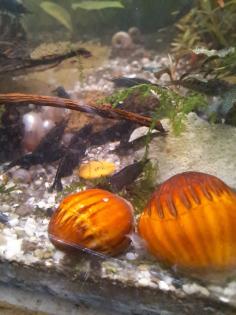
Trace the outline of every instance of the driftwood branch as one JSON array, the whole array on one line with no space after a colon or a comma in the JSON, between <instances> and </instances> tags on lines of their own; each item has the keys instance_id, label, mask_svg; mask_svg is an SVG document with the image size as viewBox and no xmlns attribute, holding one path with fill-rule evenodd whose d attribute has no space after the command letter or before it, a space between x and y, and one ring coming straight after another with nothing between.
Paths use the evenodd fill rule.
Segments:
<instances>
[{"instance_id":1,"label":"driftwood branch","mask_svg":"<svg viewBox=\"0 0 236 315\"><path fill-rule=\"evenodd\" d=\"M122 119L131 121L139 124L145 126L149 127L153 124L153 120L151 118L127 111L114 108L109 104L101 105L85 104L81 101L66 99L58 97L45 96L30 94L11 93L9 94L0 94L0 105L14 104L17 105L34 103L32 104L43 106L49 106L61 108L65 108L82 112L96 114L103 117L107 118L116 119ZM165 131L160 121L156 121L154 128L161 132L165 132Z\"/></svg>"},{"instance_id":2,"label":"driftwood branch","mask_svg":"<svg viewBox=\"0 0 236 315\"><path fill-rule=\"evenodd\" d=\"M0 74L5 74L9 72L14 72L19 70L35 68L43 66L43 67L48 68L53 67L59 64L66 59L78 56L83 56L81 57L88 58L92 56L92 55L89 51L84 48L79 48L64 53L62 54L57 54L46 56L43 57L38 59L34 59L22 57L14 58L10 57L9 58L7 54L4 54L3 62L0 55Z\"/></svg>"}]
</instances>

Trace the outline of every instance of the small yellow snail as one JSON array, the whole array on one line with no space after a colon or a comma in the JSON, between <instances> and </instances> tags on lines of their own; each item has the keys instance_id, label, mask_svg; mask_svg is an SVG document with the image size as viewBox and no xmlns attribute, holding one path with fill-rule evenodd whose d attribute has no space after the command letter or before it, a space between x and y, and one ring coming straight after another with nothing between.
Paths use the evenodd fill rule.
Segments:
<instances>
[{"instance_id":1,"label":"small yellow snail","mask_svg":"<svg viewBox=\"0 0 236 315\"><path fill-rule=\"evenodd\" d=\"M92 179L104 177L112 174L115 170L115 164L111 162L103 160L98 161L94 160L87 163L81 164L77 173L81 178L88 179Z\"/></svg>"},{"instance_id":2,"label":"small yellow snail","mask_svg":"<svg viewBox=\"0 0 236 315\"><path fill-rule=\"evenodd\" d=\"M66 197L62 202L51 218L48 229L49 237L53 244L61 249L68 250L76 246L96 251L105 254L114 256L126 250L130 243L129 233L133 232L133 207L124 199L107 191L99 189L89 189Z\"/></svg>"},{"instance_id":3,"label":"small yellow snail","mask_svg":"<svg viewBox=\"0 0 236 315\"><path fill-rule=\"evenodd\" d=\"M221 180L213 176L207 174L196 172L186 172L172 177L157 188L141 216L138 225L138 230L141 237L145 240L150 251L160 260L171 265L176 265L182 268L197 269L211 268L214 269L221 269L236 266L236 193Z\"/></svg>"}]
</instances>

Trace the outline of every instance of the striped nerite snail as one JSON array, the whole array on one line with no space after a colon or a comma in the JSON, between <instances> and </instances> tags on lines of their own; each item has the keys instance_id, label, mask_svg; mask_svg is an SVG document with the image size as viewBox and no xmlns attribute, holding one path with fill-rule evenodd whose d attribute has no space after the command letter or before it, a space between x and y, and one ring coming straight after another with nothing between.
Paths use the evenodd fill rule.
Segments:
<instances>
[{"instance_id":1,"label":"striped nerite snail","mask_svg":"<svg viewBox=\"0 0 236 315\"><path fill-rule=\"evenodd\" d=\"M118 254L127 249L130 243L129 233L133 232L133 208L126 200L116 195L104 190L98 189L89 189L66 197L61 203L59 207L54 213L50 221L48 229L49 237L53 244L58 247L65 250L70 248L66 245L90 249L105 254L113 256Z\"/></svg>"}]
</instances>

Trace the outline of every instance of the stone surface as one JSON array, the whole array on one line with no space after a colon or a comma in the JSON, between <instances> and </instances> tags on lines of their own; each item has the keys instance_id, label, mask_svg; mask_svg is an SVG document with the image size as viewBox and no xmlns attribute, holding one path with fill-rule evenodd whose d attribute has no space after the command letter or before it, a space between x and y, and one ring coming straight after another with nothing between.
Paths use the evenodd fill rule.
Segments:
<instances>
[{"instance_id":1,"label":"stone surface","mask_svg":"<svg viewBox=\"0 0 236 315\"><path fill-rule=\"evenodd\" d=\"M220 291L219 287L206 287L196 281L190 280L184 277L174 279L168 272L159 270L156 264L151 265L143 264L135 265L116 259L101 259L101 257L86 257L82 255L78 257L64 257L63 262L57 265L50 265L46 262L34 263L10 262L2 259L0 266L0 285L6 289L0 291L0 302L4 301L19 307L23 306L30 310L44 312L51 315L78 314L98 315L102 314L107 315L129 315L133 314L140 315L157 315L161 314L190 315L198 314L205 315L235 315L235 309L223 295L226 290L233 291L229 286ZM218 298L221 293L221 299Z\"/></svg>"},{"instance_id":2,"label":"stone surface","mask_svg":"<svg viewBox=\"0 0 236 315\"><path fill-rule=\"evenodd\" d=\"M236 149L235 145L236 141L236 128L228 125L220 124L210 124L200 118L194 113L190 113L187 117L185 131L178 136L175 135L171 130L171 124L167 121L162 122L169 132L167 136L153 139L150 149L150 158L158 163L159 172L158 173L157 182L159 183L178 173L186 171L196 171L205 172L218 177L227 183L231 187L236 188ZM143 151L139 151L137 155L141 155Z\"/></svg>"}]
</instances>

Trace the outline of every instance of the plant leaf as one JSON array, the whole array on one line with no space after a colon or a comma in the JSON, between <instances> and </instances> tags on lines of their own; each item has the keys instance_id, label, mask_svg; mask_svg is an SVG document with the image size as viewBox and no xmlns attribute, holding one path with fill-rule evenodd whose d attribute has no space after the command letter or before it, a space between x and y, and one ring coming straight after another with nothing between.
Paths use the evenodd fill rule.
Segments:
<instances>
[{"instance_id":1,"label":"plant leaf","mask_svg":"<svg viewBox=\"0 0 236 315\"><path fill-rule=\"evenodd\" d=\"M72 24L70 15L66 9L59 5L49 1L45 1L41 3L40 6L45 12L54 18L69 30L72 31Z\"/></svg>"},{"instance_id":2,"label":"plant leaf","mask_svg":"<svg viewBox=\"0 0 236 315\"><path fill-rule=\"evenodd\" d=\"M72 5L72 9L77 10L75 9L93 10L98 10L110 8L124 8L123 4L119 1L83 1L79 3L73 3Z\"/></svg>"}]
</instances>

